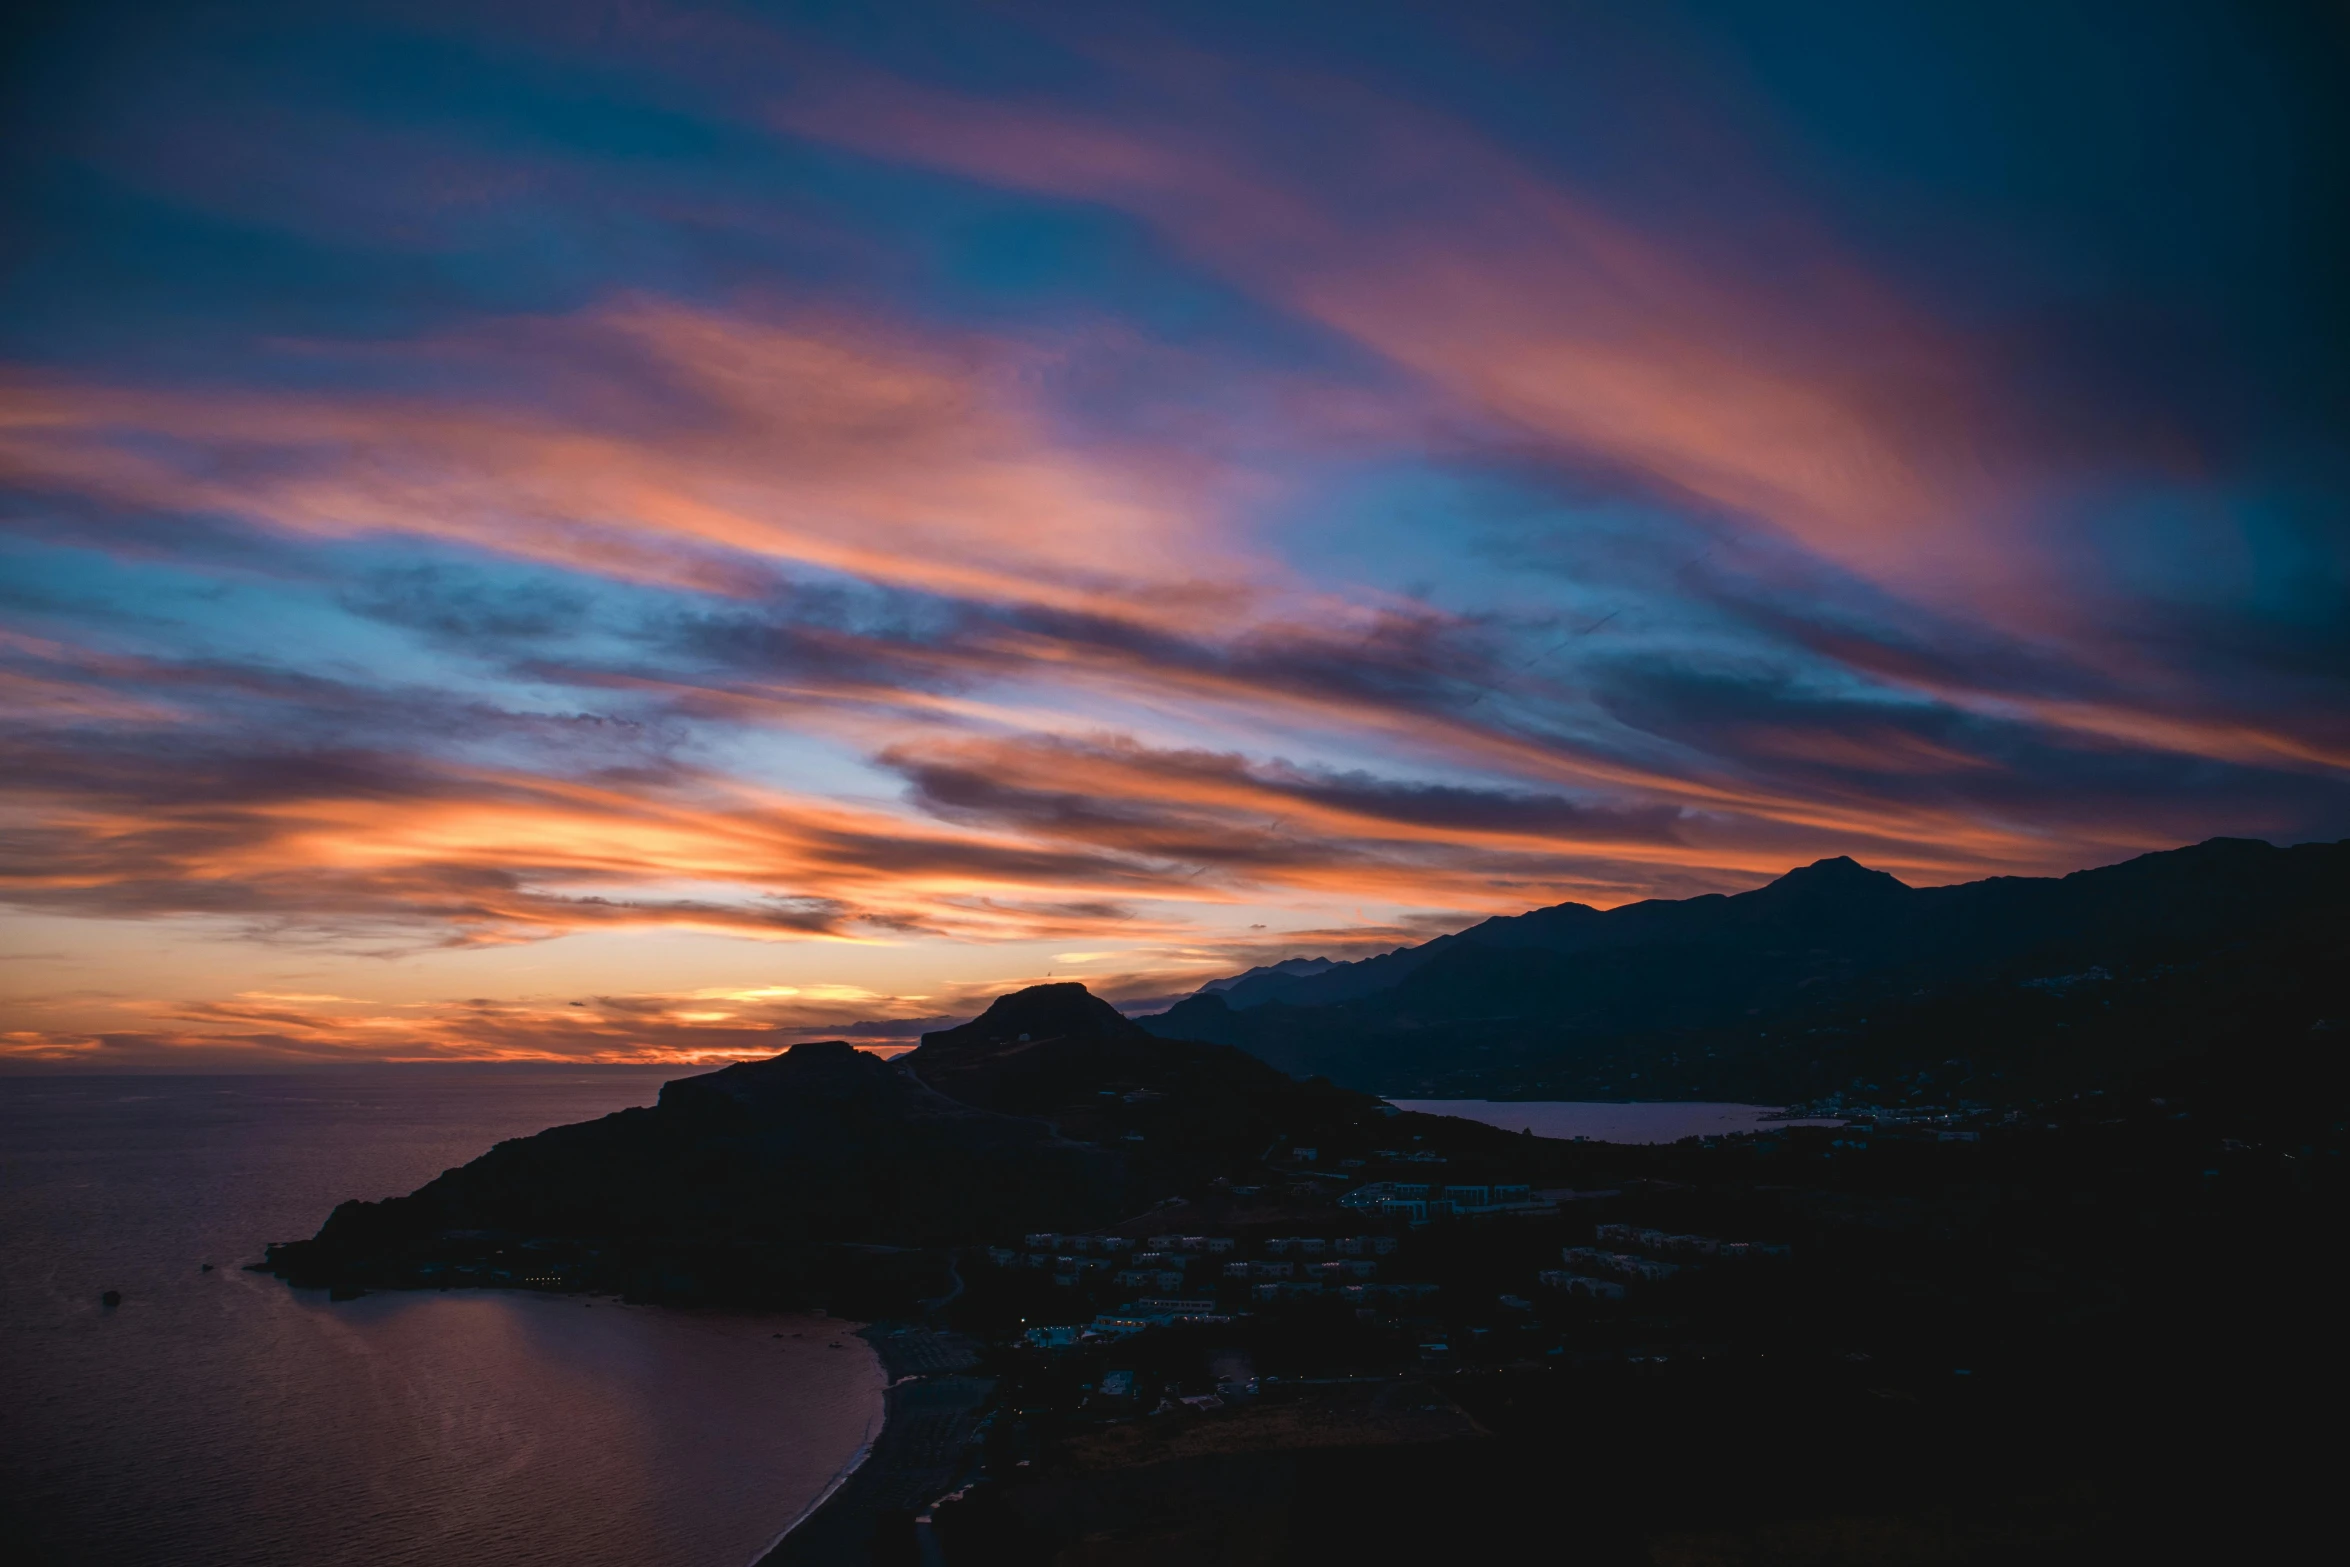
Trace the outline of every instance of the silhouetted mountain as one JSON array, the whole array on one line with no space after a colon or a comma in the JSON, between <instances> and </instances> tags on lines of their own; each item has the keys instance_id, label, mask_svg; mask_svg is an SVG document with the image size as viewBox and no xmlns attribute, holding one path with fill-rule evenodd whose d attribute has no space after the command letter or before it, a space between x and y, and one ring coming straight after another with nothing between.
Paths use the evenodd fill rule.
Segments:
<instances>
[{"instance_id":1,"label":"silhouetted mountain","mask_svg":"<svg viewBox=\"0 0 2350 1567\"><path fill-rule=\"evenodd\" d=\"M1196 1189L1210 1179L1247 1168L1278 1138L1314 1143L1375 1116L1377 1101L1318 1081L1299 1082L1236 1047L1161 1038L1126 1018L1075 982L1034 986L1000 999L970 1025L926 1035L920 1049L901 1059L901 1068L956 1101L1005 1114L1045 1118L1067 1137L1120 1150L1129 1189L1153 1198Z\"/></svg>"},{"instance_id":2,"label":"silhouetted mountain","mask_svg":"<svg viewBox=\"0 0 2350 1567\"><path fill-rule=\"evenodd\" d=\"M1801 1098L2001 1056L2001 1065L1963 1070L1944 1087L1982 1097L2049 1090L2114 1066L2113 1051L2085 1049L2081 1024L2055 1015L2087 997L2108 1012L2118 992L2087 993L2081 984L2146 987L2178 1016L2214 1017L2202 994L2235 993L2229 974L2253 947L2308 949L2306 982L2271 989L2279 1005L2329 1017L2342 1007L2324 976L2343 971L2340 922L2350 903L2350 843L2277 848L2259 841L2218 839L2062 878L2005 878L1920 890L1842 857L1816 862L1746 894L1640 902L1604 912L1572 903L1492 920L1421 946L1300 977L1267 976L1226 992L1203 992L1141 1023L1158 1032L1238 1045L1291 1072L1322 1072L1347 1085L1395 1095ZM1999 1040L1956 1041L1932 1020L1962 1006L2009 1031ZM2176 1028L2151 1027L2139 1059L2200 1047Z\"/></svg>"},{"instance_id":3,"label":"silhouetted mountain","mask_svg":"<svg viewBox=\"0 0 2350 1567\"><path fill-rule=\"evenodd\" d=\"M1239 974L1211 981L1201 987L1201 991L1223 993L1237 1005L1246 1005L1281 994L1290 982L1315 977L1333 969L1348 966L1329 957L1290 958L1274 964L1255 967Z\"/></svg>"},{"instance_id":4,"label":"silhouetted mountain","mask_svg":"<svg viewBox=\"0 0 2350 1567\"><path fill-rule=\"evenodd\" d=\"M1232 1047L1160 1039L1073 983L1035 987L1000 999L973 1023L928 1035L919 1049L889 1063L840 1041L800 1044L779 1056L665 1084L657 1104L507 1142L405 1197L340 1205L314 1240L272 1247L270 1266L299 1282L349 1286L548 1281L628 1290L642 1296L784 1300L826 1293L838 1272L837 1246L932 1247L1036 1229L1090 1229L1254 1164L1274 1140L1311 1140L1378 1117L1376 1101L1320 1083L1300 1083Z\"/></svg>"}]
</instances>

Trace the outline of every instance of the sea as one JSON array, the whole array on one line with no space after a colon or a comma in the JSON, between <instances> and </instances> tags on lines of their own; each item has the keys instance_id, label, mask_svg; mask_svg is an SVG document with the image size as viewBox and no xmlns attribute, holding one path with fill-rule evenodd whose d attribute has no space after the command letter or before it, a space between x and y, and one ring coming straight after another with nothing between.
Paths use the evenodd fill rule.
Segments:
<instances>
[{"instance_id":1,"label":"sea","mask_svg":"<svg viewBox=\"0 0 2350 1567\"><path fill-rule=\"evenodd\" d=\"M0 1077L0 1555L17 1562L195 1567L419 1567L460 1562L608 1567L747 1567L853 1466L879 1429L885 1374L872 1349L841 1320L664 1309L599 1299L495 1291L379 1292L341 1303L245 1269L270 1241L308 1236L340 1200L401 1194L505 1139L651 1102L666 1073L605 1069L392 1068L277 1076Z\"/></svg>"},{"instance_id":2,"label":"sea","mask_svg":"<svg viewBox=\"0 0 2350 1567\"><path fill-rule=\"evenodd\" d=\"M1540 1137L1634 1144L1672 1143L1681 1139L1765 1130L1774 1125L1832 1126L1843 1123L1834 1119L1793 1118L1780 1108L1732 1103L1696 1102L1585 1102L1446 1099L1422 1100L1393 1099L1388 1102L1406 1111L1465 1118L1513 1131L1528 1130Z\"/></svg>"}]
</instances>

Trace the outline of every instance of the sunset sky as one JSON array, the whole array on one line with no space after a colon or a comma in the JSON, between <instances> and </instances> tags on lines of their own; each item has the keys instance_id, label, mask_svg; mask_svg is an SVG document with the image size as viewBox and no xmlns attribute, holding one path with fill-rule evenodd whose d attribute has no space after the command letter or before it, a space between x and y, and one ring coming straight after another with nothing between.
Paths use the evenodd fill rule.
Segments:
<instances>
[{"instance_id":1,"label":"sunset sky","mask_svg":"<svg viewBox=\"0 0 2350 1567\"><path fill-rule=\"evenodd\" d=\"M1527 906L1740 890L1832 853L1923 883L2073 870L2223 833L2289 842L2350 835L2350 97L2332 8L2128 3L689 5L680 3L92 4L9 25L0 246L0 1047L15 1063L211 1067L375 1058L746 1056L844 1025L956 1014L1049 974L1131 1001L1285 955L1357 956Z\"/></svg>"}]
</instances>

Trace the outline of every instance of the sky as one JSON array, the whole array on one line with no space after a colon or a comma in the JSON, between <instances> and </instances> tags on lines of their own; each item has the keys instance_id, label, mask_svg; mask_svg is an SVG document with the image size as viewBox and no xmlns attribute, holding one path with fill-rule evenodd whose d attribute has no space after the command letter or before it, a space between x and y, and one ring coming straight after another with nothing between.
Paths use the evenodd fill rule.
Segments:
<instances>
[{"instance_id":1,"label":"sky","mask_svg":"<svg viewBox=\"0 0 2350 1567\"><path fill-rule=\"evenodd\" d=\"M1283 956L1361 956L1529 906L1734 892L1837 853L1922 884L2067 872L2221 834L2293 842L2350 837L2350 101L2336 8L2226 4L1219 4L170 3L84 3L19 13L0 59L0 1063L169 1070L467 1058L720 1061L846 1030L878 1042L1049 976L1134 1004Z\"/></svg>"}]
</instances>

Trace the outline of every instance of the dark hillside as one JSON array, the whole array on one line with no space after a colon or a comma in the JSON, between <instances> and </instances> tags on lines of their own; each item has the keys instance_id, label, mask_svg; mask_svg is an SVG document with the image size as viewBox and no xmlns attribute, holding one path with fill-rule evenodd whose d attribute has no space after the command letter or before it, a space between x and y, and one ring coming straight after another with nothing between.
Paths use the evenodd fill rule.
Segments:
<instances>
[{"instance_id":1,"label":"dark hillside","mask_svg":"<svg viewBox=\"0 0 2350 1567\"><path fill-rule=\"evenodd\" d=\"M2056 1001L2093 992L2101 1010L2124 990L2156 998L2147 1005L2207 1016L2259 950L2305 952L2311 970L2286 988L2330 1016L2322 975L2342 966L2338 923L2350 905L2350 844L2311 844L2283 850L2257 841L2220 839L2058 879L2009 878L1920 890L1846 859L1822 860L1747 894L1634 904L1604 912L1571 904L1486 923L1417 950L1411 963L1331 969L1240 1006L1229 992L1196 994L1143 1026L1240 1046L1278 1066L1386 1094L1482 1097L1806 1097L1986 1054L1980 1039L1953 1040L1953 1020L1972 1016L1984 1027L2024 1027L1996 1081L2084 1087L2113 1060ZM1382 988L1322 1005L1314 997L1349 974Z\"/></svg>"},{"instance_id":2,"label":"dark hillside","mask_svg":"<svg viewBox=\"0 0 2350 1567\"><path fill-rule=\"evenodd\" d=\"M465 1284L614 1289L657 1298L794 1301L836 1294L850 1247L865 1273L893 1249L942 1248L1034 1229L1089 1231L1225 1177L1244 1178L1274 1145L1369 1135L1350 1129L1380 1120L1376 1101L1322 1084L1296 1082L1237 1049L1156 1038L1072 983L1005 996L972 1024L927 1036L922 1048L892 1063L838 1041L798 1045L784 1054L665 1084L658 1104L508 1142L403 1198L341 1204L314 1239L272 1247L269 1266L295 1281L351 1288Z\"/></svg>"},{"instance_id":3,"label":"dark hillside","mask_svg":"<svg viewBox=\"0 0 2350 1567\"><path fill-rule=\"evenodd\" d=\"M956 1029L929 1034L901 1066L957 1101L1008 1114L1046 1118L1066 1136L1121 1149L1156 1195L1169 1194L1260 1155L1274 1137L1313 1143L1338 1136L1344 1128L1373 1117L1376 1100L1319 1082L1299 1082L1238 1048L1161 1037L1125 1018L1078 983L1035 986L998 1000L977 1020Z\"/></svg>"}]
</instances>

